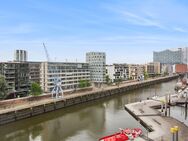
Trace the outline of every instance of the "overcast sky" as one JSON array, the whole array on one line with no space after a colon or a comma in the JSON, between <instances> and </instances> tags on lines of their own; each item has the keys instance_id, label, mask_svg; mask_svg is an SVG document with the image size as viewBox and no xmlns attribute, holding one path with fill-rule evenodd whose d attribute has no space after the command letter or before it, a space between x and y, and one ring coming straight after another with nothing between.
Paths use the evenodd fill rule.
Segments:
<instances>
[{"instance_id":1,"label":"overcast sky","mask_svg":"<svg viewBox=\"0 0 188 141\"><path fill-rule=\"evenodd\" d=\"M45 43L52 61L65 61L66 59L71 62L76 60L80 62L85 62L85 53L89 51L101 51L106 52L108 64L115 63L144 63L152 61L153 55L153 51L158 51L170 48L176 48L183 47L188 45L188 4L187 0L106 0L3 0L0 5L0 61L13 60L14 49L24 49L28 51L29 56L29 60L36 61L45 61L46 58L42 43Z\"/></svg>"}]
</instances>

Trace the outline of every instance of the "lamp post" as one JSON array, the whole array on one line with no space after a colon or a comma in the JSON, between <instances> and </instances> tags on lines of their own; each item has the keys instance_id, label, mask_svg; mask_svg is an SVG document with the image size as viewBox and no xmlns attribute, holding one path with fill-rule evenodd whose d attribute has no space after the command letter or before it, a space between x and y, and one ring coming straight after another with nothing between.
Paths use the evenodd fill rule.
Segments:
<instances>
[{"instance_id":1,"label":"lamp post","mask_svg":"<svg viewBox=\"0 0 188 141\"><path fill-rule=\"evenodd\" d=\"M171 128L170 131L172 135L171 140L171 141L175 141L175 132L176 132L174 128Z\"/></svg>"},{"instance_id":2,"label":"lamp post","mask_svg":"<svg viewBox=\"0 0 188 141\"><path fill-rule=\"evenodd\" d=\"M176 139L176 141L178 141L178 136L179 128L180 127L176 126L174 128Z\"/></svg>"}]
</instances>

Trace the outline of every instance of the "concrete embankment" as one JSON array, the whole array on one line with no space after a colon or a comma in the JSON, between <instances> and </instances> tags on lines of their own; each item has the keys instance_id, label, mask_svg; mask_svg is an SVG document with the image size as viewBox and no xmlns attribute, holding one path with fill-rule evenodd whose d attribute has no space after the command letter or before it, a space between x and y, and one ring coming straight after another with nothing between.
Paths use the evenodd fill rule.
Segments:
<instances>
[{"instance_id":1,"label":"concrete embankment","mask_svg":"<svg viewBox=\"0 0 188 141\"><path fill-rule=\"evenodd\" d=\"M172 80L178 77L179 76L173 76L169 77L163 77L145 81L141 82L137 82L125 84L121 84L119 87L115 86L106 87L99 90L84 92L80 93L76 93L64 96L64 98L57 99L53 99L48 96L47 95L45 100L45 97L38 101L32 101L24 102L28 100L25 98L21 99L23 98L13 100L3 101L0 102L0 107L4 107L5 108L0 108L0 125L6 124L12 122L23 119L31 117L38 115L56 110L67 107L95 100L114 95L121 94L128 91L140 88L159 83ZM14 103L16 104L7 108L3 105L11 104L10 105ZM17 103L22 103L22 100L24 100L23 104L19 104Z\"/></svg>"},{"instance_id":2,"label":"concrete embankment","mask_svg":"<svg viewBox=\"0 0 188 141\"><path fill-rule=\"evenodd\" d=\"M154 108L155 107L157 107L161 105L161 102L154 100L146 100L142 102L133 103L125 105L125 109L137 120L149 131L148 136L151 139L155 141L159 141L163 140L166 141L170 141L172 137L170 130L173 127L178 126L180 130L179 133L179 141L187 141L188 137L188 128L186 125L179 121L169 116L163 116L160 111Z\"/></svg>"}]
</instances>

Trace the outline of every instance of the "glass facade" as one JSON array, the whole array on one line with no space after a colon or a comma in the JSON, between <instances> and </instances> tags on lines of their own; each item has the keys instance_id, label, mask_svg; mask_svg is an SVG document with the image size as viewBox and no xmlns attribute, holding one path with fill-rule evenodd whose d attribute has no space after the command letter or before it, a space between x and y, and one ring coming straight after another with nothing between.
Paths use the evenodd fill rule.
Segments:
<instances>
[{"instance_id":1,"label":"glass facade","mask_svg":"<svg viewBox=\"0 0 188 141\"><path fill-rule=\"evenodd\" d=\"M159 62L163 64L181 64L183 63L182 59L183 61L182 56L183 58L182 50L180 49L176 49L178 50L167 50L159 52L153 52L153 62Z\"/></svg>"}]
</instances>

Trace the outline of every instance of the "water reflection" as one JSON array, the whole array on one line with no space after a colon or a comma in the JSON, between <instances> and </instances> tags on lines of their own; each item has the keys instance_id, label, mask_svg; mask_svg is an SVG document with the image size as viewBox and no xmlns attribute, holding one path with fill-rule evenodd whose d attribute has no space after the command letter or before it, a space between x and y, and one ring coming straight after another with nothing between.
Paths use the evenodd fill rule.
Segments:
<instances>
[{"instance_id":1,"label":"water reflection","mask_svg":"<svg viewBox=\"0 0 188 141\"><path fill-rule=\"evenodd\" d=\"M61 110L54 112L30 119L20 121L17 123L15 123L5 126L7 128L0 133L1 137L1 141L7 140L24 141L30 140L34 140L40 135L42 141L48 141L65 139L76 134L79 131L83 130L87 128L90 132L95 132L99 131L104 128L105 118L105 108L103 104L98 105L86 107L79 110L75 107L78 110L74 110L72 106L72 108L68 108L65 110ZM2 126L1 129L2 131Z\"/></svg>"},{"instance_id":2,"label":"water reflection","mask_svg":"<svg viewBox=\"0 0 188 141\"><path fill-rule=\"evenodd\" d=\"M188 110L188 109L184 108L186 107L180 106L174 106L176 107L171 107L170 113L171 111L171 116L179 120L184 123L188 126L187 114Z\"/></svg>"},{"instance_id":3,"label":"water reflection","mask_svg":"<svg viewBox=\"0 0 188 141\"><path fill-rule=\"evenodd\" d=\"M168 90L173 91L176 81L169 82L133 91L115 96L92 102L79 105L49 113L39 116L34 117L29 119L23 120L0 127L0 133L1 141L72 141L76 140L91 141L95 141L102 136L114 133L120 128L130 128L139 127L143 128L137 121L124 110L124 105L133 102L142 100L155 95L155 93L158 95L165 95Z\"/></svg>"}]
</instances>

